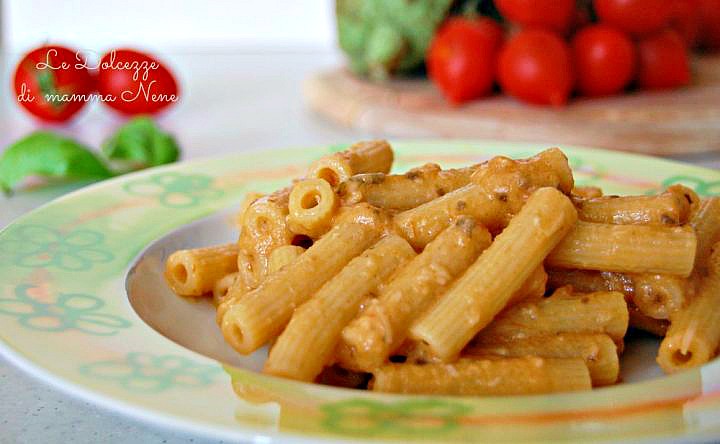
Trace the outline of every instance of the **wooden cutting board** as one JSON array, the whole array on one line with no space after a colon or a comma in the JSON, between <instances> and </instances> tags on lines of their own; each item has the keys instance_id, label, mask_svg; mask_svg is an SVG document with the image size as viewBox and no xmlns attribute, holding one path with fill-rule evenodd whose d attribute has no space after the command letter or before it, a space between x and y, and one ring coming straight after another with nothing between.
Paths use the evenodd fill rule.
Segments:
<instances>
[{"instance_id":1,"label":"wooden cutting board","mask_svg":"<svg viewBox=\"0 0 720 444\"><path fill-rule=\"evenodd\" d=\"M720 151L720 56L704 56L694 60L694 84L687 88L665 92L638 92L615 97L596 99L576 99L564 108L551 108L528 105L500 95L475 101L462 107L450 107L426 79L404 79L381 83L373 83L359 78L342 68L316 74L305 82L304 91L306 99L313 110L341 124L373 133L410 137L480 138L529 141L545 144L563 144L584 145L659 155L676 155L715 151Z\"/></svg>"}]
</instances>

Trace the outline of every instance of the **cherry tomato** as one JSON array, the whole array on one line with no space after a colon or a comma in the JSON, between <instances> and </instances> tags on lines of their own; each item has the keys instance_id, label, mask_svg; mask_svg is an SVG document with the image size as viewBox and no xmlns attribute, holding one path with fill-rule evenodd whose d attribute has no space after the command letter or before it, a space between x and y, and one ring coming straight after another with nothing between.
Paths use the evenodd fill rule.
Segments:
<instances>
[{"instance_id":1,"label":"cherry tomato","mask_svg":"<svg viewBox=\"0 0 720 444\"><path fill-rule=\"evenodd\" d=\"M671 16L669 24L672 29L676 30L685 42L689 49L698 45L700 35L701 27L700 7L699 0L674 0L672 4Z\"/></svg>"},{"instance_id":2,"label":"cherry tomato","mask_svg":"<svg viewBox=\"0 0 720 444\"><path fill-rule=\"evenodd\" d=\"M73 50L59 46L45 46L36 49L25 55L16 68L14 78L14 87L18 103L36 117L46 121L59 122L68 120L85 106L90 95L93 91L94 82L83 58Z\"/></svg>"},{"instance_id":3,"label":"cherry tomato","mask_svg":"<svg viewBox=\"0 0 720 444\"><path fill-rule=\"evenodd\" d=\"M638 35L648 34L660 30L667 25L671 16L672 7L671 3L676 0L593 0L594 7L599 20L616 27L623 31L633 34Z\"/></svg>"},{"instance_id":4,"label":"cherry tomato","mask_svg":"<svg viewBox=\"0 0 720 444\"><path fill-rule=\"evenodd\" d=\"M699 2L701 26L701 42L703 47L710 50L720 50L720 0L700 0Z\"/></svg>"},{"instance_id":5,"label":"cherry tomato","mask_svg":"<svg viewBox=\"0 0 720 444\"><path fill-rule=\"evenodd\" d=\"M549 31L534 29L525 29L513 36L505 45L500 53L498 78L503 91L515 97L531 103L559 105L566 103L573 87L573 74L570 50L565 42L557 35Z\"/></svg>"},{"instance_id":6,"label":"cherry tomato","mask_svg":"<svg viewBox=\"0 0 720 444\"><path fill-rule=\"evenodd\" d=\"M639 57L638 84L643 89L663 89L679 87L688 84L690 80L690 69L688 52L686 46L677 32L673 30L666 30L640 40L638 45Z\"/></svg>"},{"instance_id":7,"label":"cherry tomato","mask_svg":"<svg viewBox=\"0 0 720 444\"><path fill-rule=\"evenodd\" d=\"M632 41L623 33L607 25L600 24L583 28L572 40L573 60L577 77L578 90L585 96L600 96L614 94L623 90L631 81L635 73L637 54Z\"/></svg>"},{"instance_id":8,"label":"cherry tomato","mask_svg":"<svg viewBox=\"0 0 720 444\"><path fill-rule=\"evenodd\" d=\"M587 26L590 26L592 23L591 11L587 8L577 7L574 12L570 27L570 33L572 34Z\"/></svg>"},{"instance_id":9,"label":"cherry tomato","mask_svg":"<svg viewBox=\"0 0 720 444\"><path fill-rule=\"evenodd\" d=\"M151 56L140 52L128 49L117 49L109 52L102 57L99 65L98 82L98 91L103 97L103 103L126 115L145 114L152 114L160 111L178 100L178 86L171 72L160 62Z\"/></svg>"},{"instance_id":10,"label":"cherry tomato","mask_svg":"<svg viewBox=\"0 0 720 444\"><path fill-rule=\"evenodd\" d=\"M575 11L575 0L495 0L495 4L501 15L510 21L525 26L529 26L546 28L562 32L566 31L572 21Z\"/></svg>"},{"instance_id":11,"label":"cherry tomato","mask_svg":"<svg viewBox=\"0 0 720 444\"><path fill-rule=\"evenodd\" d=\"M498 23L488 18L470 19L457 17L449 19L438 31L430 46L427 59L429 75L450 102L457 104L487 95L491 92L495 77L497 54L503 38L502 29Z\"/></svg>"}]
</instances>

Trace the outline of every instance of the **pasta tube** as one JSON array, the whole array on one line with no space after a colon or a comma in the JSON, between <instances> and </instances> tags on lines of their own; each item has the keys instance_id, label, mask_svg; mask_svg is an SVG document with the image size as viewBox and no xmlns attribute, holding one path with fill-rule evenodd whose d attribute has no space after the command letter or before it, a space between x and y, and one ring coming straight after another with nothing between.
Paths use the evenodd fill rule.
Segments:
<instances>
[{"instance_id":1,"label":"pasta tube","mask_svg":"<svg viewBox=\"0 0 720 444\"><path fill-rule=\"evenodd\" d=\"M617 381L619 374L619 362L617 348L614 342L607 334L584 334L563 333L555 335L534 336L520 339L499 339L491 343L477 343L469 345L463 352L464 357L484 356L493 355L507 357L537 356L544 358L582 358L587 366L594 386L600 386L613 384Z\"/></svg>"},{"instance_id":2,"label":"pasta tube","mask_svg":"<svg viewBox=\"0 0 720 444\"><path fill-rule=\"evenodd\" d=\"M674 313L683 308L686 303L687 296L692 290L690 285L687 279L676 276L655 274L637 274L631 276L634 284L634 292L632 296L632 300L642 313L656 319L670 319Z\"/></svg>"},{"instance_id":3,"label":"pasta tube","mask_svg":"<svg viewBox=\"0 0 720 444\"><path fill-rule=\"evenodd\" d=\"M541 265L535 269L522 285L510 298L508 305L512 305L519 302L530 300L540 299L545 295L548 276L543 266Z\"/></svg>"},{"instance_id":4,"label":"pasta tube","mask_svg":"<svg viewBox=\"0 0 720 444\"><path fill-rule=\"evenodd\" d=\"M394 155L391 147L387 141L377 140L356 143L346 150L322 158L311 165L307 174L307 178L317 178L326 180L334 189L342 182L347 180L355 174L370 173L388 173L391 168Z\"/></svg>"},{"instance_id":5,"label":"pasta tube","mask_svg":"<svg viewBox=\"0 0 720 444\"><path fill-rule=\"evenodd\" d=\"M287 265L295 261L305 250L305 249L299 246L291 245L277 247L270 255L269 262L269 273L271 274L276 272Z\"/></svg>"},{"instance_id":6,"label":"pasta tube","mask_svg":"<svg viewBox=\"0 0 720 444\"><path fill-rule=\"evenodd\" d=\"M415 252L405 240L395 234L386 237L354 259L320 289L315 296L298 308L287 326L275 343L271 350L263 371L270 374L309 382L314 380L330 360L343 328L354 317L366 295L372 292L400 266L415 256Z\"/></svg>"},{"instance_id":7,"label":"pasta tube","mask_svg":"<svg viewBox=\"0 0 720 444\"><path fill-rule=\"evenodd\" d=\"M239 251L237 267L247 288L256 288L268 273L268 262L270 253L278 246L292 244L293 235L288 226L287 219L290 188L286 188L264 197L260 198L251 204L245 212L240 236L238 242Z\"/></svg>"},{"instance_id":8,"label":"pasta tube","mask_svg":"<svg viewBox=\"0 0 720 444\"><path fill-rule=\"evenodd\" d=\"M568 295L561 289L548 298L520 303L503 312L485 329L480 332L476 340L485 343L491 343L506 339L520 339L532 336L566 333L603 333L611 337L615 343L621 343L628 328L628 309L623 295L618 292L601 292Z\"/></svg>"},{"instance_id":9,"label":"pasta tube","mask_svg":"<svg viewBox=\"0 0 720 444\"><path fill-rule=\"evenodd\" d=\"M230 288L238 277L240 273L235 272L226 275L215 282L214 286L212 291L213 303L216 307L224 300Z\"/></svg>"},{"instance_id":10,"label":"pasta tube","mask_svg":"<svg viewBox=\"0 0 720 444\"><path fill-rule=\"evenodd\" d=\"M549 267L636 273L650 273L673 274L687 277L692 270L695 256L696 236L691 227L663 227L640 225L622 225L602 224L579 221L575 227L548 256L546 263Z\"/></svg>"},{"instance_id":11,"label":"pasta tube","mask_svg":"<svg viewBox=\"0 0 720 444\"><path fill-rule=\"evenodd\" d=\"M265 196L265 194L258 192L249 192L245 194L238 210L235 214L233 220L235 224L239 231L242 231L243 220L247 210L254 202L260 198Z\"/></svg>"},{"instance_id":12,"label":"pasta tube","mask_svg":"<svg viewBox=\"0 0 720 444\"><path fill-rule=\"evenodd\" d=\"M183 296L200 296L211 293L216 282L226 275L237 271L237 261L238 249L235 244L228 244L211 247L182 250L177 251L170 255L166 262L165 277L171 289L177 294Z\"/></svg>"},{"instance_id":13,"label":"pasta tube","mask_svg":"<svg viewBox=\"0 0 720 444\"><path fill-rule=\"evenodd\" d=\"M576 270L548 269L548 286L552 289L557 289L568 285L572 287L574 291L582 293L587 293L603 291L618 291L623 293L630 299L634 292L634 283L629 274L616 273L612 272L603 272L591 270Z\"/></svg>"},{"instance_id":14,"label":"pasta tube","mask_svg":"<svg viewBox=\"0 0 720 444\"><path fill-rule=\"evenodd\" d=\"M603 196L602 188L591 186L577 186L572 189L571 194L571 198L575 203L577 199L578 200L588 199L595 198Z\"/></svg>"},{"instance_id":15,"label":"pasta tube","mask_svg":"<svg viewBox=\"0 0 720 444\"><path fill-rule=\"evenodd\" d=\"M588 369L583 360L579 358L559 359L532 357L516 358L463 359L451 364L440 363L419 365L411 364L391 364L375 370L370 384L373 391L398 393L489 396L535 394L587 390L591 389L591 380Z\"/></svg>"},{"instance_id":16,"label":"pasta tube","mask_svg":"<svg viewBox=\"0 0 720 444\"><path fill-rule=\"evenodd\" d=\"M438 164L427 164L411 170L404 174L394 175L388 175L381 173L367 173L353 176L341 184L338 191L345 204L352 204L364 201L378 207L402 211L416 207L446 194L470 183L471 177L477 166L459 169L442 170Z\"/></svg>"},{"instance_id":17,"label":"pasta tube","mask_svg":"<svg viewBox=\"0 0 720 444\"><path fill-rule=\"evenodd\" d=\"M681 225L687 222L690 212L690 203L682 196L672 192L666 192L662 194L650 196L606 196L577 201L576 206L578 210L578 218L583 221L610 224L631 224L669 226Z\"/></svg>"},{"instance_id":18,"label":"pasta tube","mask_svg":"<svg viewBox=\"0 0 720 444\"><path fill-rule=\"evenodd\" d=\"M683 307L692 289L687 279L671 275L642 273L638 274L628 273L603 272L588 270L550 270L550 288L558 288L570 284L577 292L619 291L625 294L627 300L632 301L643 314L658 319L669 319L671 314Z\"/></svg>"},{"instance_id":19,"label":"pasta tube","mask_svg":"<svg viewBox=\"0 0 720 444\"><path fill-rule=\"evenodd\" d=\"M667 192L673 193L680 197L685 199L690 205L690 218L692 218L699 208L701 202L700 198L696 192L692 189L680 184L676 184L667 188Z\"/></svg>"},{"instance_id":20,"label":"pasta tube","mask_svg":"<svg viewBox=\"0 0 720 444\"><path fill-rule=\"evenodd\" d=\"M647 332L659 337L665 337L669 325L669 321L665 320L652 318L644 314L635 306L631 304L628 304L629 318L629 326L633 328Z\"/></svg>"},{"instance_id":21,"label":"pasta tube","mask_svg":"<svg viewBox=\"0 0 720 444\"><path fill-rule=\"evenodd\" d=\"M226 340L238 351L243 354L249 354L280 333L290 319L294 308L299 306L336 274L353 258L362 252L379 238L384 228L385 219L380 211L367 205L359 205L346 213L341 221L293 262L270 276L255 289L241 297L234 298L231 290L226 303L230 303L221 320L221 329Z\"/></svg>"},{"instance_id":22,"label":"pasta tube","mask_svg":"<svg viewBox=\"0 0 720 444\"><path fill-rule=\"evenodd\" d=\"M265 238L270 238L277 243L282 242L289 243L290 234L287 228L286 219L288 212L288 205L291 187L287 187L271 194L259 198L249 205L245 212L243 219L243 227L253 239L261 240Z\"/></svg>"},{"instance_id":23,"label":"pasta tube","mask_svg":"<svg viewBox=\"0 0 720 444\"><path fill-rule=\"evenodd\" d=\"M436 300L439 293L450 284L455 277L461 273L476 260L481 251L488 247L491 241L490 233L483 227L478 225L471 218L461 217L426 247L424 251L398 272L391 282L383 289L377 299L370 301L367 309L343 329L337 353L338 360L343 367L358 370L369 371L383 364L391 353L405 340L410 324L426 307Z\"/></svg>"},{"instance_id":24,"label":"pasta tube","mask_svg":"<svg viewBox=\"0 0 720 444\"><path fill-rule=\"evenodd\" d=\"M657 360L662 369L667 373L672 373L701 365L710 361L715 355L720 343L720 249L718 244L711 257L709 275L701 279L698 292L685 309L679 312L671 319L671 323L666 335L661 344Z\"/></svg>"},{"instance_id":25,"label":"pasta tube","mask_svg":"<svg viewBox=\"0 0 720 444\"><path fill-rule=\"evenodd\" d=\"M720 240L720 197L712 197L702 201L699 206L690 223L695 231L697 238L697 246L695 264L696 269L702 274L707 274L707 262L710 255L712 245Z\"/></svg>"},{"instance_id":26,"label":"pasta tube","mask_svg":"<svg viewBox=\"0 0 720 444\"><path fill-rule=\"evenodd\" d=\"M506 228L480 257L453 285L429 311L412 326L410 335L413 339L425 341L439 358L446 361L456 356L475 334L491 322L494 317L506 306L512 296L542 262L546 255L566 234L576 221L576 211L568 198L555 188L542 188L532 194L525 205Z\"/></svg>"},{"instance_id":27,"label":"pasta tube","mask_svg":"<svg viewBox=\"0 0 720 444\"><path fill-rule=\"evenodd\" d=\"M334 215L338 202L335 194L327 181L320 179L306 179L295 183L290 194L288 208L289 212L288 217L289 228L295 233L304 234L316 238L328 231L332 224Z\"/></svg>"},{"instance_id":28,"label":"pasta tube","mask_svg":"<svg viewBox=\"0 0 720 444\"><path fill-rule=\"evenodd\" d=\"M568 194L572 188L572 174L563 153L557 149L550 149L542 152L535 157L525 160L512 160L505 157L496 157L479 167L473 174L472 183L417 207L400 213L395 218L395 225L399 232L417 249L421 249L450 224L453 219L460 215L469 215L493 232L499 232L521 208L530 194L540 187L556 187Z\"/></svg>"}]
</instances>

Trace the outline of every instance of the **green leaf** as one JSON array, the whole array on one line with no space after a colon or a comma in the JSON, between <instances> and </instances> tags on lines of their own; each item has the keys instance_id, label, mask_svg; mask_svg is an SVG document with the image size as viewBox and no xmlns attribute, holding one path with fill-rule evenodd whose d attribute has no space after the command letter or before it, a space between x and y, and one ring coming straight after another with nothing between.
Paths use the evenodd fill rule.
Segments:
<instances>
[{"instance_id":1,"label":"green leaf","mask_svg":"<svg viewBox=\"0 0 720 444\"><path fill-rule=\"evenodd\" d=\"M160 129L150 117L141 116L133 118L117 130L115 134L105 142L102 148L105 155L112 160L125 162L130 169L134 169L150 167L175 162L179 157L179 149L174 137Z\"/></svg>"},{"instance_id":2,"label":"green leaf","mask_svg":"<svg viewBox=\"0 0 720 444\"><path fill-rule=\"evenodd\" d=\"M65 179L105 179L113 176L112 172L104 164L89 148L71 139L47 131L37 131L14 143L6 150L0 159L0 188L7 193L20 181L26 177L34 175Z\"/></svg>"}]
</instances>

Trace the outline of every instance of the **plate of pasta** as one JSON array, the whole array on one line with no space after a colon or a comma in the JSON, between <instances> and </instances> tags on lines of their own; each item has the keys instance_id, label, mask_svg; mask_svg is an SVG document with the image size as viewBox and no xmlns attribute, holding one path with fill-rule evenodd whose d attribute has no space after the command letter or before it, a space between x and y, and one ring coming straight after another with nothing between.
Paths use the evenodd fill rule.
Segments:
<instances>
[{"instance_id":1,"label":"plate of pasta","mask_svg":"<svg viewBox=\"0 0 720 444\"><path fill-rule=\"evenodd\" d=\"M88 187L31 212L0 232L0 351L25 370L76 395L154 423L214 437L241 440L453 442L711 440L720 438L720 196L719 172L664 160L579 147L547 148L533 144L486 141L377 141L334 146L246 153L152 169Z\"/></svg>"}]
</instances>

